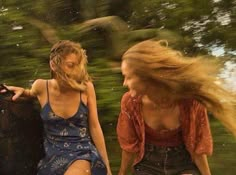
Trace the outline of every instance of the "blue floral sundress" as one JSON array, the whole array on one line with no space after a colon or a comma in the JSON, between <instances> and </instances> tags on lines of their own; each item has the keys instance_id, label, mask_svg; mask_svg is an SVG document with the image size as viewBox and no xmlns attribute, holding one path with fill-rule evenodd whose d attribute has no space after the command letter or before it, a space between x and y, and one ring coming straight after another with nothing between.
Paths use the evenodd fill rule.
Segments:
<instances>
[{"instance_id":1,"label":"blue floral sundress","mask_svg":"<svg viewBox=\"0 0 236 175\"><path fill-rule=\"evenodd\" d=\"M91 165L91 169L92 175L106 175L106 168L91 139L89 134L88 125L88 109L86 105L80 99L80 105L79 105L77 113L73 116L67 119L61 117L54 114L51 108L49 101L49 96L48 97L48 101L46 105L42 108L41 115L44 125L44 143L45 157L39 162L38 167L38 175L63 175L67 169L74 161L79 160L86 160L90 161ZM49 95L48 91L48 84L47 87L47 95Z\"/></svg>"}]
</instances>

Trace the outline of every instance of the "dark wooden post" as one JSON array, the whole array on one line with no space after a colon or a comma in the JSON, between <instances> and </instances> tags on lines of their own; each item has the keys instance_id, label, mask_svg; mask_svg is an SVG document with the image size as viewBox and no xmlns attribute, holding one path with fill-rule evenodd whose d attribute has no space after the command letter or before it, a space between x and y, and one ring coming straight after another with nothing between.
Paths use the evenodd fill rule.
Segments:
<instances>
[{"instance_id":1,"label":"dark wooden post","mask_svg":"<svg viewBox=\"0 0 236 175\"><path fill-rule=\"evenodd\" d=\"M43 142L42 129L42 123L39 110L35 106L33 100L29 100L22 98L14 102L12 101L10 96L6 94L0 94L0 175L37 175L37 165L39 161L43 155L43 147L42 140Z\"/></svg>"}]
</instances>

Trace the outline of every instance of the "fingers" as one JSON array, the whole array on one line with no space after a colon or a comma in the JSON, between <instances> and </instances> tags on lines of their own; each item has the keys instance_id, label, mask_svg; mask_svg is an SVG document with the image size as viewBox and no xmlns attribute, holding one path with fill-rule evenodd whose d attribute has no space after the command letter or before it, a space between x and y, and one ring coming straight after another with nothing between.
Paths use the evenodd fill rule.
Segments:
<instances>
[{"instance_id":1,"label":"fingers","mask_svg":"<svg viewBox=\"0 0 236 175\"><path fill-rule=\"evenodd\" d=\"M8 92L12 95L14 95L16 90L17 90L16 87L12 86L8 86L4 85L3 88L4 86L5 92Z\"/></svg>"},{"instance_id":2,"label":"fingers","mask_svg":"<svg viewBox=\"0 0 236 175\"><path fill-rule=\"evenodd\" d=\"M5 85L6 84L0 84L0 90L1 88L0 92L6 92L7 90L7 89Z\"/></svg>"},{"instance_id":3,"label":"fingers","mask_svg":"<svg viewBox=\"0 0 236 175\"><path fill-rule=\"evenodd\" d=\"M0 87L1 91L0 89L0 93L5 93L9 91L8 86L4 85L6 84L1 84Z\"/></svg>"},{"instance_id":4,"label":"fingers","mask_svg":"<svg viewBox=\"0 0 236 175\"><path fill-rule=\"evenodd\" d=\"M12 86L3 85L2 87L4 88L0 91L2 93L10 92L12 95L12 100L14 101L21 96L22 92L22 90L23 88Z\"/></svg>"},{"instance_id":5,"label":"fingers","mask_svg":"<svg viewBox=\"0 0 236 175\"><path fill-rule=\"evenodd\" d=\"M13 95L12 100L14 101L18 98L19 98L21 94L19 93L15 93L17 94Z\"/></svg>"},{"instance_id":6,"label":"fingers","mask_svg":"<svg viewBox=\"0 0 236 175\"><path fill-rule=\"evenodd\" d=\"M10 90L11 86L8 86L4 84L5 85L1 85L2 90L0 91L3 92L12 91Z\"/></svg>"},{"instance_id":7,"label":"fingers","mask_svg":"<svg viewBox=\"0 0 236 175\"><path fill-rule=\"evenodd\" d=\"M8 91L6 89L2 89L1 88L0 93L4 93Z\"/></svg>"},{"instance_id":8,"label":"fingers","mask_svg":"<svg viewBox=\"0 0 236 175\"><path fill-rule=\"evenodd\" d=\"M14 89L15 91L14 86L10 86L4 85L6 89L10 91L14 91Z\"/></svg>"}]
</instances>

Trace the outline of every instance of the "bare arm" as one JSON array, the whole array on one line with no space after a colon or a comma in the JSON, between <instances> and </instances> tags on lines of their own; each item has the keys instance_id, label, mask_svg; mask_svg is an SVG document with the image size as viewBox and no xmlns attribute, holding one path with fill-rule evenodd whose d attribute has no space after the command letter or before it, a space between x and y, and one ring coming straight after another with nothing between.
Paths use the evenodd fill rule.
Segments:
<instances>
[{"instance_id":1,"label":"bare arm","mask_svg":"<svg viewBox=\"0 0 236 175\"><path fill-rule=\"evenodd\" d=\"M90 81L87 85L88 89L87 88L88 99L89 117L89 127L91 136L94 142L96 147L102 158L107 168L108 173L107 174L111 175L111 171L107 154L104 137L100 124L98 118L97 110L96 97L94 87L92 83Z\"/></svg>"},{"instance_id":2,"label":"bare arm","mask_svg":"<svg viewBox=\"0 0 236 175\"><path fill-rule=\"evenodd\" d=\"M193 156L195 163L200 171L202 175L211 175L211 174L207 158L208 157L204 154L202 154L198 155L196 154Z\"/></svg>"},{"instance_id":3,"label":"bare arm","mask_svg":"<svg viewBox=\"0 0 236 175\"><path fill-rule=\"evenodd\" d=\"M122 150L122 155L120 169L118 175L126 175L128 169L130 168L131 164L133 161L135 154L136 153L131 153L124 150Z\"/></svg>"},{"instance_id":4,"label":"bare arm","mask_svg":"<svg viewBox=\"0 0 236 175\"><path fill-rule=\"evenodd\" d=\"M22 87L10 86L6 86L7 89L13 92L14 92L14 94L12 98L13 101L17 100L17 98L21 97L19 96L28 97L37 97L40 93L40 88L41 90L40 86L42 85L42 81L44 81L39 79L37 80L33 83L33 84L31 89L26 89ZM3 91L2 91L0 92L5 92Z\"/></svg>"},{"instance_id":5,"label":"bare arm","mask_svg":"<svg viewBox=\"0 0 236 175\"><path fill-rule=\"evenodd\" d=\"M137 104L132 102L131 97L129 93L125 93L122 98L121 103L121 109L118 120L116 129L119 143L122 150L122 154L120 167L118 175L124 175L128 174L131 167L131 165L136 157L137 153L138 154L140 150L139 144L140 146L140 139L137 134L137 132L134 125L135 125L135 118L132 111L133 107Z\"/></svg>"}]
</instances>

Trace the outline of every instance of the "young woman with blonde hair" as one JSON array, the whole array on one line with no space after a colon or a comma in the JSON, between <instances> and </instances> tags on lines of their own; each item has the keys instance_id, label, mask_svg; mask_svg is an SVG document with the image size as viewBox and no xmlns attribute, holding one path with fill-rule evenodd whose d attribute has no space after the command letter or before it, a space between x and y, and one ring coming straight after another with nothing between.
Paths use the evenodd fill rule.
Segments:
<instances>
[{"instance_id":1,"label":"young woman with blonde hair","mask_svg":"<svg viewBox=\"0 0 236 175\"><path fill-rule=\"evenodd\" d=\"M31 89L26 89L19 87L11 86L7 86L7 88L16 94L11 99L16 100L19 96L32 97L37 97L38 100L42 108L41 112L41 116L44 126L44 141L45 157L39 162L37 175L104 175L111 174L108 158L105 146L104 137L99 122L97 112L96 99L94 87L86 70L87 58L85 51L80 44L66 40L57 42L52 48L50 55L50 66L52 79L47 80L39 79L34 82Z\"/></svg>"},{"instance_id":2,"label":"young woman with blonde hair","mask_svg":"<svg viewBox=\"0 0 236 175\"><path fill-rule=\"evenodd\" d=\"M122 157L119 175L125 175L130 164L133 160L133 171L135 175L182 175L186 174L191 175L209 175L211 174L207 159L207 156L212 154L213 144L207 113L209 111L218 119L236 136L236 110L235 106L236 102L235 94L231 93L215 82L218 81L217 74L220 68L220 64L210 60L202 58L191 58L183 56L181 53L168 47L166 41L147 40L136 44L125 52L122 58L122 64L121 68L124 79L124 86L129 87L129 92L125 93L121 102L121 110L118 121L117 128L118 139L122 150Z\"/></svg>"}]
</instances>

